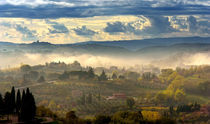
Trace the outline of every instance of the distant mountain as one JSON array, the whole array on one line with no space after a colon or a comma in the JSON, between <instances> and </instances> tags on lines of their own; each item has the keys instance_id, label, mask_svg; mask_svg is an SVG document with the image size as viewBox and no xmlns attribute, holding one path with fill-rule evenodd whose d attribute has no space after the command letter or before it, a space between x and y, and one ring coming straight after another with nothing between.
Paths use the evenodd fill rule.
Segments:
<instances>
[{"instance_id":1,"label":"distant mountain","mask_svg":"<svg viewBox=\"0 0 210 124\"><path fill-rule=\"evenodd\" d=\"M175 44L186 43L210 43L210 37L177 37L173 38L158 38L150 39L136 40L112 41L102 41L104 42L96 41L91 41L87 42L77 43L75 43L80 45L84 44L94 44L110 46L114 46L123 47L127 49L135 51L136 50L147 47L156 46L166 46Z\"/></svg>"},{"instance_id":2,"label":"distant mountain","mask_svg":"<svg viewBox=\"0 0 210 124\"><path fill-rule=\"evenodd\" d=\"M184 53L193 53L197 52L210 51L210 37L186 37L182 38L181 37L177 38L160 38L152 39L138 40L122 41L118 41L94 42L87 42L72 44L52 44L48 42L39 42L39 41L28 44L18 44L6 42L0 42L0 54L9 55L29 53L34 53L49 54L53 53L69 55L86 54L99 55L131 57L154 57L158 58L173 55L171 54Z\"/></svg>"}]
</instances>

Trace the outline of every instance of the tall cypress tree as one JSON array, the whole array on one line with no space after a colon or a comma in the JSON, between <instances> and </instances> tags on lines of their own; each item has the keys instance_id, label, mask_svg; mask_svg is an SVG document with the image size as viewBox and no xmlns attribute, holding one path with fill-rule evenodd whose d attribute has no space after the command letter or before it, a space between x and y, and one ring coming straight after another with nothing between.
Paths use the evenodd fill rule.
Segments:
<instances>
[{"instance_id":1,"label":"tall cypress tree","mask_svg":"<svg viewBox=\"0 0 210 124\"><path fill-rule=\"evenodd\" d=\"M11 102L11 93L10 92L6 92L4 98L4 103L5 107L4 105L5 109L5 114L7 114L7 115L12 113Z\"/></svg>"},{"instance_id":2,"label":"tall cypress tree","mask_svg":"<svg viewBox=\"0 0 210 124\"><path fill-rule=\"evenodd\" d=\"M20 112L21 104L21 96L19 88L17 92L16 103L16 112L19 113Z\"/></svg>"},{"instance_id":3,"label":"tall cypress tree","mask_svg":"<svg viewBox=\"0 0 210 124\"><path fill-rule=\"evenodd\" d=\"M4 113L4 103L1 93L0 95L0 115L3 115Z\"/></svg>"},{"instance_id":4,"label":"tall cypress tree","mask_svg":"<svg viewBox=\"0 0 210 124\"><path fill-rule=\"evenodd\" d=\"M16 106L14 105L16 105L15 102L15 89L16 88L12 87L11 94L11 110L13 114L15 111Z\"/></svg>"},{"instance_id":5,"label":"tall cypress tree","mask_svg":"<svg viewBox=\"0 0 210 124\"><path fill-rule=\"evenodd\" d=\"M23 102L26 95L25 92L25 90L23 90L22 93L22 102Z\"/></svg>"},{"instance_id":6,"label":"tall cypress tree","mask_svg":"<svg viewBox=\"0 0 210 124\"><path fill-rule=\"evenodd\" d=\"M20 114L20 120L24 121L25 122L29 122L34 119L36 112L36 107L34 97L30 91L28 87L26 91L25 97L23 97L22 102Z\"/></svg>"},{"instance_id":7,"label":"tall cypress tree","mask_svg":"<svg viewBox=\"0 0 210 124\"><path fill-rule=\"evenodd\" d=\"M100 76L99 77L99 81L104 81L108 80L107 76L104 70L103 70Z\"/></svg>"},{"instance_id":8,"label":"tall cypress tree","mask_svg":"<svg viewBox=\"0 0 210 124\"><path fill-rule=\"evenodd\" d=\"M92 79L96 76L95 75L94 71L92 67L90 67L88 71L88 78Z\"/></svg>"}]
</instances>

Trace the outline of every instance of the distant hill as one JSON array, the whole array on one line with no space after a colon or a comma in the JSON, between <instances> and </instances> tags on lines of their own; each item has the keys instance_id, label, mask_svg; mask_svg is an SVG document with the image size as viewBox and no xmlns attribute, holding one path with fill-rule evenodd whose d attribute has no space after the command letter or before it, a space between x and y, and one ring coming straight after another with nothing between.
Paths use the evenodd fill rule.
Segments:
<instances>
[{"instance_id":1,"label":"distant hill","mask_svg":"<svg viewBox=\"0 0 210 124\"><path fill-rule=\"evenodd\" d=\"M14 43L8 42L1 42L0 40L0 45L16 45Z\"/></svg>"},{"instance_id":2,"label":"distant hill","mask_svg":"<svg viewBox=\"0 0 210 124\"><path fill-rule=\"evenodd\" d=\"M97 41L93 41L78 43L76 44L94 44L110 46L114 46L123 47L130 50L136 50L147 47L156 46L166 46L175 44L186 43L210 43L210 37L177 37L173 38L158 38L150 39L136 40L112 41L102 41L104 42Z\"/></svg>"},{"instance_id":3,"label":"distant hill","mask_svg":"<svg viewBox=\"0 0 210 124\"><path fill-rule=\"evenodd\" d=\"M163 38L149 39L141 40L119 41L115 41L97 42L91 41L93 42L87 42L72 44L52 44L48 42L39 42L39 41L28 44L18 44L6 42L0 42L0 54L11 55L17 54L32 53L50 54L53 53L74 55L81 54L103 55L112 56L138 57L154 57L161 58L159 57L169 56L173 54L180 53L192 53L199 52L210 51L210 37L186 37L182 38L181 37L177 38Z\"/></svg>"}]
</instances>

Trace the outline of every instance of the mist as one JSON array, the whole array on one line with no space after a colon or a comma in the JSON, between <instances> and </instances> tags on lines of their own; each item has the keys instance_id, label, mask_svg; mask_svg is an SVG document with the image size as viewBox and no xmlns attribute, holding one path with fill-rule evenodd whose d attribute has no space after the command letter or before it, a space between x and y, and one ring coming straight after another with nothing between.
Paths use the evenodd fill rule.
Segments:
<instances>
[{"instance_id":1,"label":"mist","mask_svg":"<svg viewBox=\"0 0 210 124\"><path fill-rule=\"evenodd\" d=\"M117 66L122 68L122 67L126 68L131 67L137 65L153 65L160 68L176 68L177 66L196 65L206 65L210 64L210 52L199 52L201 53L191 54L187 53L174 55L165 58L163 57L159 59L155 58L155 59L144 57L140 58L134 57L133 58L129 57L113 57L105 55L103 56L87 54L74 55L70 54L64 54L66 55L60 54L52 54L54 53L48 54L43 54L37 53L35 54L29 53L17 55L8 56L4 55L0 55L1 60L0 63L0 67L1 69L18 67L23 64L36 65L48 63L53 62L59 62L72 63L76 61L80 62L82 66L103 67Z\"/></svg>"}]
</instances>

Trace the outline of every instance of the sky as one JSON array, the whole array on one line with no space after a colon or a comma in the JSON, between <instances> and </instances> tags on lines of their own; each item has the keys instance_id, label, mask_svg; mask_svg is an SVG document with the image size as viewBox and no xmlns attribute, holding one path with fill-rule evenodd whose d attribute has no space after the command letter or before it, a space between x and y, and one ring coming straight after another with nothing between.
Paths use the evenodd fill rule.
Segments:
<instances>
[{"instance_id":1,"label":"sky","mask_svg":"<svg viewBox=\"0 0 210 124\"><path fill-rule=\"evenodd\" d=\"M70 43L75 43L89 41L106 41L125 40L144 39L151 38L178 37L199 36L203 37L210 36L210 0L0 0L0 41L4 41L18 43L30 43L39 40L41 41L59 44Z\"/></svg>"}]
</instances>

